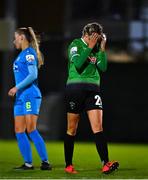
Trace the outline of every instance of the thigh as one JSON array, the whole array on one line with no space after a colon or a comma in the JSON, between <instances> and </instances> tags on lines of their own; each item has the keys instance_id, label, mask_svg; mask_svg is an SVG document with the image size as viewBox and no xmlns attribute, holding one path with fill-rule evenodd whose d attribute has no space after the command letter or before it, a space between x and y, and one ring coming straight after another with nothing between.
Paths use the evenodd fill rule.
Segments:
<instances>
[{"instance_id":1,"label":"thigh","mask_svg":"<svg viewBox=\"0 0 148 180\"><path fill-rule=\"evenodd\" d=\"M26 128L25 116L15 116L14 120L15 122L15 132L18 133L25 132Z\"/></svg>"},{"instance_id":2,"label":"thigh","mask_svg":"<svg viewBox=\"0 0 148 180\"><path fill-rule=\"evenodd\" d=\"M97 133L98 132L103 131L102 123L103 119L102 116L103 118L103 111L99 109L93 109L95 110L91 110L87 111L88 116L91 126L93 133Z\"/></svg>"}]
</instances>

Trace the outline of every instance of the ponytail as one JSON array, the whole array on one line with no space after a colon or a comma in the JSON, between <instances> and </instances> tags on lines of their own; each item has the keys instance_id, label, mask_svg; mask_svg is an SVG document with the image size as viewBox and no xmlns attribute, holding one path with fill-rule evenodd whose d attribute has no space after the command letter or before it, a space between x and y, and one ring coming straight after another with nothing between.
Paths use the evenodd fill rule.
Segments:
<instances>
[{"instance_id":1,"label":"ponytail","mask_svg":"<svg viewBox=\"0 0 148 180\"><path fill-rule=\"evenodd\" d=\"M37 36L34 32L33 28L32 27L28 27L29 32L31 36L32 36L31 41L30 43L32 47L36 50L38 61L38 68L42 67L40 66L44 64L43 56L39 48L40 40L38 36L37 38Z\"/></svg>"}]
</instances>

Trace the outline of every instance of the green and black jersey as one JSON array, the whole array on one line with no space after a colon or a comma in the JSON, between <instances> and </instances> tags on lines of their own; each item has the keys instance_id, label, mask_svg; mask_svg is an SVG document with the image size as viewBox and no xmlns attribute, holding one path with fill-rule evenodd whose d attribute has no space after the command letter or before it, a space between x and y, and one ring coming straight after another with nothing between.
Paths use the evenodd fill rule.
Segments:
<instances>
[{"instance_id":1,"label":"green and black jersey","mask_svg":"<svg viewBox=\"0 0 148 180\"><path fill-rule=\"evenodd\" d=\"M76 39L69 45L68 50L68 60L69 58L68 67L68 77L67 84L76 83L89 83L93 84L100 85L100 76L99 71L105 71L107 68L107 62L106 53L102 51L95 52L90 48L88 46L84 41L82 38L80 39Z\"/></svg>"}]
</instances>

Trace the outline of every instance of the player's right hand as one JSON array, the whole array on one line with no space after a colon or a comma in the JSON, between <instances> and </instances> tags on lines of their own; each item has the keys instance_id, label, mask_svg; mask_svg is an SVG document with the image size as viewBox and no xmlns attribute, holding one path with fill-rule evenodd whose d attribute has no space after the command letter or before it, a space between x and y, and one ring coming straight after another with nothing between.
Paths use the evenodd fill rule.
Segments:
<instances>
[{"instance_id":1,"label":"player's right hand","mask_svg":"<svg viewBox=\"0 0 148 180\"><path fill-rule=\"evenodd\" d=\"M98 33L92 33L91 37L90 35L89 38L88 47L93 49L97 42L100 36Z\"/></svg>"},{"instance_id":2,"label":"player's right hand","mask_svg":"<svg viewBox=\"0 0 148 180\"><path fill-rule=\"evenodd\" d=\"M14 97L12 96L16 96L15 95L18 90L16 87L14 87L10 89L8 93L8 95Z\"/></svg>"}]
</instances>

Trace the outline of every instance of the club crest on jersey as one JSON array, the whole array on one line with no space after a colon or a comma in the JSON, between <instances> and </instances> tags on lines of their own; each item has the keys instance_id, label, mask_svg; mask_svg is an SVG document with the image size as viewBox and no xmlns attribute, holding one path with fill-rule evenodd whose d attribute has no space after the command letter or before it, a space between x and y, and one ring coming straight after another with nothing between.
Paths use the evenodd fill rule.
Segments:
<instances>
[{"instance_id":1,"label":"club crest on jersey","mask_svg":"<svg viewBox=\"0 0 148 180\"><path fill-rule=\"evenodd\" d=\"M97 60L96 57L88 57L89 61L91 64L95 64Z\"/></svg>"},{"instance_id":2,"label":"club crest on jersey","mask_svg":"<svg viewBox=\"0 0 148 180\"><path fill-rule=\"evenodd\" d=\"M70 54L75 54L77 51L77 47L72 47L70 51Z\"/></svg>"},{"instance_id":3,"label":"club crest on jersey","mask_svg":"<svg viewBox=\"0 0 148 180\"><path fill-rule=\"evenodd\" d=\"M18 72L18 64L17 66L14 62L13 66L13 70L16 72Z\"/></svg>"},{"instance_id":4,"label":"club crest on jersey","mask_svg":"<svg viewBox=\"0 0 148 180\"><path fill-rule=\"evenodd\" d=\"M26 60L29 62L33 61L35 59L34 55L30 54L28 55L26 55Z\"/></svg>"},{"instance_id":5,"label":"club crest on jersey","mask_svg":"<svg viewBox=\"0 0 148 180\"><path fill-rule=\"evenodd\" d=\"M69 103L70 107L72 110L75 109L76 104L74 103L76 102L70 101Z\"/></svg>"}]
</instances>

